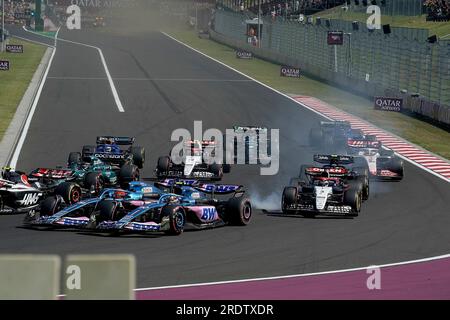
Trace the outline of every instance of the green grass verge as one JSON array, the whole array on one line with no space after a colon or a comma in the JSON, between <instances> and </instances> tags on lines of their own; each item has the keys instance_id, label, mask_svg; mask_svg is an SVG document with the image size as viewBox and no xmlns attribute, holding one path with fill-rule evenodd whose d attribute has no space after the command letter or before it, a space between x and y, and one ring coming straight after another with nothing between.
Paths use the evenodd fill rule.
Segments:
<instances>
[{"instance_id":1,"label":"green grass verge","mask_svg":"<svg viewBox=\"0 0 450 320\"><path fill-rule=\"evenodd\" d=\"M10 61L10 71L0 71L0 139L2 139L17 108L41 60L46 49L45 47L16 39L12 38L11 37L10 44L20 44L24 45L24 54L0 53L0 59Z\"/></svg>"},{"instance_id":2,"label":"green grass verge","mask_svg":"<svg viewBox=\"0 0 450 320\"><path fill-rule=\"evenodd\" d=\"M381 24L389 24L393 27L400 27L415 28L428 29L431 35L435 34L439 37L443 37L450 34L450 22L440 22L426 21L426 15L418 16L397 16L381 15ZM348 21L355 21L366 22L369 16L368 14L359 12L345 11L339 7L320 12L314 15L316 17L345 20Z\"/></svg>"},{"instance_id":3,"label":"green grass verge","mask_svg":"<svg viewBox=\"0 0 450 320\"><path fill-rule=\"evenodd\" d=\"M450 133L427 123L400 113L377 111L373 109L373 101L361 97L309 78L303 77L299 79L283 78L279 76L279 65L274 64L260 59L244 60L235 58L235 52L232 48L217 43L211 40L200 39L193 31L167 30L171 35L183 42L212 57L284 93L312 96L318 98L343 110L366 120L381 128L385 129L397 135L445 158L450 159Z\"/></svg>"}]
</instances>

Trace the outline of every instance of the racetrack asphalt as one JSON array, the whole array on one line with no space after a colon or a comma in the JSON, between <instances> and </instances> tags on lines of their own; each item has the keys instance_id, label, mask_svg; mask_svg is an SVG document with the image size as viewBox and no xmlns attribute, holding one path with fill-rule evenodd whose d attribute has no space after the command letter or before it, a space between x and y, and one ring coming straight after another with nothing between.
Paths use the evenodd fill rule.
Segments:
<instances>
[{"instance_id":1,"label":"racetrack asphalt","mask_svg":"<svg viewBox=\"0 0 450 320\"><path fill-rule=\"evenodd\" d=\"M192 132L194 120L203 120L203 128L229 129L234 125L259 125L280 129L280 173L275 176L260 176L258 167L236 166L223 181L239 183L247 187L250 197L263 208L278 208L283 185L288 184L290 176L296 176L301 164L310 163L315 150L308 146L308 131L321 117L296 103L187 48L158 32L136 35L119 36L100 30L78 31L61 30L59 37L96 46L102 50L126 112L118 112L97 50L58 40L57 51L18 161L17 170L29 171L37 167L51 167L65 164L69 152L78 151L86 144L94 144L96 135L135 135L138 144L146 148L147 157L142 176L152 176L158 156L167 154L171 148L170 135L175 128L186 128ZM371 182L371 194L359 217L353 219L284 217L256 210L250 225L243 227L227 227L210 230L187 232L178 237L147 235L133 235L118 237L85 234L79 231L36 231L21 228L22 215L0 216L0 253L54 253L63 255L77 253L131 253L137 257L138 288L316 272L390 263L450 253L450 213L447 202L450 197L450 185L434 176L407 163L404 180L398 183Z\"/></svg>"}]
</instances>

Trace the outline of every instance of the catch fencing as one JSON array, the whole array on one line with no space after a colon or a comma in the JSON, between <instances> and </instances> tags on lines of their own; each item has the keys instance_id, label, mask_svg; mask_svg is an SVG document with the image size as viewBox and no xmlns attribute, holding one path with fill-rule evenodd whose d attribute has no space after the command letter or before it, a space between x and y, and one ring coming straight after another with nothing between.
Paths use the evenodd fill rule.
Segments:
<instances>
[{"instance_id":1,"label":"catch fencing","mask_svg":"<svg viewBox=\"0 0 450 320\"><path fill-rule=\"evenodd\" d=\"M305 73L370 96L388 95L407 97L410 102L406 107L442 123L450 124L449 108L450 104L450 41L440 41L433 43L426 41L429 35L427 29L399 28L391 28L391 34L386 34L381 30L369 31L364 24L360 24L358 30L354 30L351 22L331 19L329 28L324 22L320 25L287 21L273 20L266 17L262 19L262 27L261 49L247 44L247 21L249 17L244 14L222 10L216 10L212 37L226 44L252 51L255 55L277 63L300 67ZM344 44L336 46L327 45L327 32L339 30L344 32Z\"/></svg>"}]
</instances>

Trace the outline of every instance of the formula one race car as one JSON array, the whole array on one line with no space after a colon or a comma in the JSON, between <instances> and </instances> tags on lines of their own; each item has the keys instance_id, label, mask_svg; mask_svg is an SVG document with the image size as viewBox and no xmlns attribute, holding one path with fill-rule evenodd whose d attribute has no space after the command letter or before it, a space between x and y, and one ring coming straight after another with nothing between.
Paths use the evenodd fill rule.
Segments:
<instances>
[{"instance_id":1,"label":"formula one race car","mask_svg":"<svg viewBox=\"0 0 450 320\"><path fill-rule=\"evenodd\" d=\"M352 155L358 165L366 167L370 173L370 176L380 179L401 180L404 175L404 169L403 160L396 156L393 150L383 147L381 141L378 141L375 135L365 135L358 138L350 138L347 143L348 149L348 154Z\"/></svg>"},{"instance_id":2,"label":"formula one race car","mask_svg":"<svg viewBox=\"0 0 450 320\"><path fill-rule=\"evenodd\" d=\"M352 129L351 124L347 121L321 121L318 127L311 128L309 137L310 145L316 147L325 149L332 152L345 150L349 138L361 136L363 134L361 130L357 129Z\"/></svg>"},{"instance_id":3,"label":"formula one race car","mask_svg":"<svg viewBox=\"0 0 450 320\"><path fill-rule=\"evenodd\" d=\"M115 189L105 189L98 198L87 199L58 211L58 197L50 198L43 204L39 215L29 216L25 219L25 223L34 226L56 226L85 227L94 230L112 232L164 232L168 234L180 235L186 227L198 229L210 228L228 224L235 225L247 225L251 219L252 209L249 199L245 196L241 186L235 185L225 185L203 184L196 181L180 182L173 179L168 179L163 182L151 185L141 182L131 182L129 190ZM228 200L218 200L214 195L226 195L233 194Z\"/></svg>"},{"instance_id":4,"label":"formula one race car","mask_svg":"<svg viewBox=\"0 0 450 320\"><path fill-rule=\"evenodd\" d=\"M107 163L117 166L121 166L125 164L135 164L139 169L143 168L145 160L145 151L144 147L134 146L135 138L125 137L101 136L96 139L97 146L89 145L83 146L81 154L81 157L83 161L89 162L91 155ZM70 153L75 157L74 162L78 156L74 153ZM129 148L123 149L119 146L129 146Z\"/></svg>"},{"instance_id":5,"label":"formula one race car","mask_svg":"<svg viewBox=\"0 0 450 320\"><path fill-rule=\"evenodd\" d=\"M186 178L196 178L216 180L222 179L224 173L230 173L230 166L217 163L208 164L208 162L204 160L210 156L213 158L216 146L216 141L206 140L201 141L197 140L190 141L185 142L182 156L179 161L175 161L169 156L165 156L159 157L155 171L156 176L159 178L175 177Z\"/></svg>"},{"instance_id":6,"label":"formula one race car","mask_svg":"<svg viewBox=\"0 0 450 320\"><path fill-rule=\"evenodd\" d=\"M93 22L93 27L105 27L106 25L105 20L103 16L96 16L94 21Z\"/></svg>"},{"instance_id":7,"label":"formula one race car","mask_svg":"<svg viewBox=\"0 0 450 320\"><path fill-rule=\"evenodd\" d=\"M93 155L85 158L87 162L82 160L82 155L76 151L69 154L68 161L68 168L72 171L70 176L66 179L77 182L85 188L94 192L97 193L106 186L112 187L119 186L126 187L127 183L139 180L140 174L139 169L136 165L128 163L123 164L121 167L107 163ZM44 170L44 175L46 169L40 169L36 174L40 174Z\"/></svg>"},{"instance_id":8,"label":"formula one race car","mask_svg":"<svg viewBox=\"0 0 450 320\"><path fill-rule=\"evenodd\" d=\"M291 186L285 187L283 192L282 201L282 211L286 214L299 213L307 217L313 217L320 214L344 214L350 216L357 216L360 212L363 200L367 199L369 194L368 179L366 175L362 175L354 170L345 167L353 163L353 158L348 156L337 156L317 155L313 158L316 162L329 164L322 166L313 166L305 165L301 169L303 173L300 178L295 178L291 180Z\"/></svg>"},{"instance_id":9,"label":"formula one race car","mask_svg":"<svg viewBox=\"0 0 450 320\"><path fill-rule=\"evenodd\" d=\"M4 168L1 174L0 183L0 213L17 213L34 212L39 209L39 205L44 198L50 195L55 194L59 195L66 203L70 204L79 201L82 195L81 187L75 183L64 181L70 172L67 170L56 170L47 177L36 177L32 174L28 175L19 171L14 171L9 168ZM52 178L48 177L52 174Z\"/></svg>"},{"instance_id":10,"label":"formula one race car","mask_svg":"<svg viewBox=\"0 0 450 320\"><path fill-rule=\"evenodd\" d=\"M257 164L264 157L271 157L271 141L269 137L269 129L265 127L251 126L233 126L233 138L232 153L235 163L242 161L246 164ZM224 146L226 146L226 152L229 148L226 144L226 137L224 137ZM242 147L238 146L240 141ZM240 150L242 153L240 157L239 156ZM261 144L262 140L265 143Z\"/></svg>"}]
</instances>

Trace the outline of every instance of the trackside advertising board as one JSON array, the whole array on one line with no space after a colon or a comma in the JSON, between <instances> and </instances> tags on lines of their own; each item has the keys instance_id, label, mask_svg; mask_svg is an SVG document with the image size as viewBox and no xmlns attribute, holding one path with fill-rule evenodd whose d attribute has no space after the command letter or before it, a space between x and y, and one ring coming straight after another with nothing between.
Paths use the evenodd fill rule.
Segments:
<instances>
[{"instance_id":1,"label":"trackside advertising board","mask_svg":"<svg viewBox=\"0 0 450 320\"><path fill-rule=\"evenodd\" d=\"M10 67L10 64L8 60L0 60L0 71L9 71Z\"/></svg>"},{"instance_id":2,"label":"trackside advertising board","mask_svg":"<svg viewBox=\"0 0 450 320\"><path fill-rule=\"evenodd\" d=\"M343 45L344 38L344 34L343 31L328 31L327 37L327 41L328 45Z\"/></svg>"},{"instance_id":3,"label":"trackside advertising board","mask_svg":"<svg viewBox=\"0 0 450 320\"><path fill-rule=\"evenodd\" d=\"M300 77L300 68L296 68L288 66L281 66L280 71L280 76L285 77L301 78Z\"/></svg>"},{"instance_id":4,"label":"trackside advertising board","mask_svg":"<svg viewBox=\"0 0 450 320\"><path fill-rule=\"evenodd\" d=\"M249 52L242 50L237 50L236 53L236 57L239 59L251 59L253 58L253 54L250 52Z\"/></svg>"},{"instance_id":5,"label":"trackside advertising board","mask_svg":"<svg viewBox=\"0 0 450 320\"><path fill-rule=\"evenodd\" d=\"M24 52L23 45L6 45L6 52L11 53L22 53Z\"/></svg>"},{"instance_id":6,"label":"trackside advertising board","mask_svg":"<svg viewBox=\"0 0 450 320\"><path fill-rule=\"evenodd\" d=\"M397 112L401 112L403 107L403 99L399 98L381 97L375 97L374 108L375 110L388 111Z\"/></svg>"}]
</instances>

